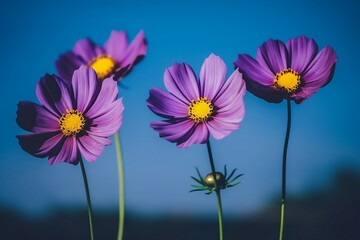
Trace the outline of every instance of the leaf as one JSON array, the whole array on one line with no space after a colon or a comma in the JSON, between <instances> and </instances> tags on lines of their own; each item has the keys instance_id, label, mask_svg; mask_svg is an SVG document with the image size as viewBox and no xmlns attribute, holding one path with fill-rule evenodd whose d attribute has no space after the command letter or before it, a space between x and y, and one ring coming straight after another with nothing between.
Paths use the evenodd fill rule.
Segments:
<instances>
[{"instance_id":1,"label":"leaf","mask_svg":"<svg viewBox=\"0 0 360 240\"><path fill-rule=\"evenodd\" d=\"M225 180L227 181L231 179L231 178L234 174L237 169L235 168L231 173L227 179Z\"/></svg>"},{"instance_id":2,"label":"leaf","mask_svg":"<svg viewBox=\"0 0 360 240\"><path fill-rule=\"evenodd\" d=\"M204 185L202 181L199 180L192 176L190 177L197 182L202 185Z\"/></svg>"}]
</instances>

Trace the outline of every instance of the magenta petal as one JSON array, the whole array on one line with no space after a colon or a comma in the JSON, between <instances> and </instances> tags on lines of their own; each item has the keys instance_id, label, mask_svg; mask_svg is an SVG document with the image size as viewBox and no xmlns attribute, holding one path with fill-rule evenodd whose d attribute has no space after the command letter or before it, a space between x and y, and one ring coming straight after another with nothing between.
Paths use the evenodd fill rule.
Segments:
<instances>
[{"instance_id":1,"label":"magenta petal","mask_svg":"<svg viewBox=\"0 0 360 240\"><path fill-rule=\"evenodd\" d=\"M42 105L44 106L52 113L56 116L60 116L65 113L67 109L69 110L73 108L72 104L72 100L70 96L68 88L63 80L54 75L50 75L46 74L39 82L36 87L36 93L37 97Z\"/></svg>"},{"instance_id":2,"label":"magenta petal","mask_svg":"<svg viewBox=\"0 0 360 240\"><path fill-rule=\"evenodd\" d=\"M20 127L27 131L34 132L50 132L59 131L60 129L58 121L59 119L51 113L42 107L32 102L23 101L18 104L17 118L16 121Z\"/></svg>"},{"instance_id":3,"label":"magenta petal","mask_svg":"<svg viewBox=\"0 0 360 240\"><path fill-rule=\"evenodd\" d=\"M258 51L256 56L259 63L263 68L269 68L274 75L275 75L280 72L287 68L288 68L288 55L286 47L284 43L278 40L273 40L271 39L263 44L263 45L259 47Z\"/></svg>"},{"instance_id":4,"label":"magenta petal","mask_svg":"<svg viewBox=\"0 0 360 240\"><path fill-rule=\"evenodd\" d=\"M105 53L104 49L103 49L99 46L95 45L95 43L93 43L91 39L87 38L86 39L82 39L77 41L73 49L73 52L83 58L83 60L87 63L91 62L92 60L101 55L104 55Z\"/></svg>"},{"instance_id":5,"label":"magenta petal","mask_svg":"<svg viewBox=\"0 0 360 240\"><path fill-rule=\"evenodd\" d=\"M156 114L163 117L170 118L184 118L188 116L188 106L173 95L166 92L160 89L154 88L150 90L150 96L147 102L148 107Z\"/></svg>"},{"instance_id":6,"label":"magenta petal","mask_svg":"<svg viewBox=\"0 0 360 240\"><path fill-rule=\"evenodd\" d=\"M111 142L108 138L97 137L93 135L89 134L90 135L86 135L79 138L79 142L78 146L81 153L86 160L90 162L94 162L102 153L105 146L111 144Z\"/></svg>"},{"instance_id":7,"label":"magenta petal","mask_svg":"<svg viewBox=\"0 0 360 240\"><path fill-rule=\"evenodd\" d=\"M103 113L116 99L118 95L117 81L116 83L112 78L108 78L104 80L103 79L100 90L93 96L93 97L95 101L93 103L90 109L88 109L85 113L88 117L92 118L97 116Z\"/></svg>"},{"instance_id":8,"label":"magenta petal","mask_svg":"<svg viewBox=\"0 0 360 240\"><path fill-rule=\"evenodd\" d=\"M202 66L200 73L200 95L209 99L212 100L222 86L225 80L227 69L225 64L223 60L219 57L213 54L212 54L207 58L206 58Z\"/></svg>"},{"instance_id":9,"label":"magenta petal","mask_svg":"<svg viewBox=\"0 0 360 240\"><path fill-rule=\"evenodd\" d=\"M79 153L77 141L75 136L70 136L65 138L63 145L57 154L50 157L48 161L50 165L57 163L63 162L70 163L75 165L79 162L80 158L81 157Z\"/></svg>"},{"instance_id":10,"label":"magenta petal","mask_svg":"<svg viewBox=\"0 0 360 240\"><path fill-rule=\"evenodd\" d=\"M104 45L104 48L107 54L108 55L112 57L118 62L120 62L124 56L124 53L128 46L128 40L125 31L112 31L109 38Z\"/></svg>"},{"instance_id":11,"label":"magenta petal","mask_svg":"<svg viewBox=\"0 0 360 240\"><path fill-rule=\"evenodd\" d=\"M320 88L325 85L331 80L333 73L334 68L337 58L335 51L330 47L326 47L320 51L305 71L302 77L305 83L305 87Z\"/></svg>"},{"instance_id":12,"label":"magenta petal","mask_svg":"<svg viewBox=\"0 0 360 240\"><path fill-rule=\"evenodd\" d=\"M100 114L95 117L92 118L91 129L90 127L90 132L97 136L106 137L110 136L114 134L120 129L122 122L122 113L124 109L124 107L122 103L122 99L119 99L114 102L105 108Z\"/></svg>"},{"instance_id":13,"label":"magenta petal","mask_svg":"<svg viewBox=\"0 0 360 240\"><path fill-rule=\"evenodd\" d=\"M169 92L178 98L186 104L190 104L191 100L195 100L200 97L198 85L195 74L190 66L185 63L181 64L175 63L171 67L167 68L164 74L164 83Z\"/></svg>"},{"instance_id":14,"label":"magenta petal","mask_svg":"<svg viewBox=\"0 0 360 240\"><path fill-rule=\"evenodd\" d=\"M76 55L72 52L69 51L64 54L60 55L60 56L55 63L59 76L63 79L69 82L71 82L73 74L74 71L78 69L81 65L85 65L89 62L85 62L81 57Z\"/></svg>"},{"instance_id":15,"label":"magenta petal","mask_svg":"<svg viewBox=\"0 0 360 240\"><path fill-rule=\"evenodd\" d=\"M268 67L263 67L254 59L250 56L246 54L243 54L238 56L238 58L234 64L244 76L245 79L249 81L254 81L258 83L259 84L266 86L272 86L274 83L275 74L274 74L270 71Z\"/></svg>"},{"instance_id":16,"label":"magenta petal","mask_svg":"<svg viewBox=\"0 0 360 240\"><path fill-rule=\"evenodd\" d=\"M85 113L93 99L94 95L96 96L100 88L100 82L97 77L96 72L91 68L82 65L79 69L74 72L72 80L72 84L74 96L77 105L76 107L78 111Z\"/></svg>"},{"instance_id":17,"label":"magenta petal","mask_svg":"<svg viewBox=\"0 0 360 240\"><path fill-rule=\"evenodd\" d=\"M286 44L288 50L291 68L296 71L300 74L304 71L316 55L318 49L317 45L313 39L306 38L305 36L301 36L293 39L290 39Z\"/></svg>"}]
</instances>

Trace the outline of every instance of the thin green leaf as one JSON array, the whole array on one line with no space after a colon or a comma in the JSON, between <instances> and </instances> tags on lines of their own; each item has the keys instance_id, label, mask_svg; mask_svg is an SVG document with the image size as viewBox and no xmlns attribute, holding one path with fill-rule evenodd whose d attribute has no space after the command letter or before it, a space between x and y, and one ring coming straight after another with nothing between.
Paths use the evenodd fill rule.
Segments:
<instances>
[{"instance_id":1,"label":"thin green leaf","mask_svg":"<svg viewBox=\"0 0 360 240\"><path fill-rule=\"evenodd\" d=\"M226 180L227 182L230 178L231 180L231 178L234 174L237 169L235 168L231 173L229 176Z\"/></svg>"},{"instance_id":2,"label":"thin green leaf","mask_svg":"<svg viewBox=\"0 0 360 240\"><path fill-rule=\"evenodd\" d=\"M197 167L196 168L197 173L202 185L205 185L204 181Z\"/></svg>"},{"instance_id":3,"label":"thin green leaf","mask_svg":"<svg viewBox=\"0 0 360 240\"><path fill-rule=\"evenodd\" d=\"M204 185L202 181L199 180L192 176L190 177L197 182L202 185Z\"/></svg>"},{"instance_id":4,"label":"thin green leaf","mask_svg":"<svg viewBox=\"0 0 360 240\"><path fill-rule=\"evenodd\" d=\"M231 182L235 181L237 179L242 176L244 175L242 174L240 174L238 175L231 180Z\"/></svg>"}]
</instances>

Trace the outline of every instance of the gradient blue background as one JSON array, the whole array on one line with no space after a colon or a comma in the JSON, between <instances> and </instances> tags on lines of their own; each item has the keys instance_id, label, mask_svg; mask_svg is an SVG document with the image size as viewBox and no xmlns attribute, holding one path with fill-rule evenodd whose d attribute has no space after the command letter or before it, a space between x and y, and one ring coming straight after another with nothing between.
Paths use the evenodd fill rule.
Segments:
<instances>
[{"instance_id":1,"label":"gradient blue background","mask_svg":"<svg viewBox=\"0 0 360 240\"><path fill-rule=\"evenodd\" d=\"M293 122L288 155L288 195L295 196L331 187L334 175L339 169L352 168L360 171L359 82L360 5L355 1L233 1L127 1L21 1L15 0L0 2L0 62L1 76L0 99L1 106L0 163L0 206L30 216L48 214L58 208L75 207L86 208L85 194L80 167L64 164L49 166L46 159L37 159L22 151L15 136L26 133L15 122L18 101L25 100L38 102L35 95L36 82L46 73L56 73L54 63L60 54L71 49L79 38L90 37L99 44L103 44L112 30L126 30L131 41L140 29L144 29L148 42L148 54L122 82L126 87L119 90L125 106L121 136L125 166L126 210L143 216L162 215L191 215L216 214L215 197L197 193L188 193L197 166L204 175L210 171L205 145L194 145L187 149L177 149L175 145L159 138L156 132L149 127L150 122L160 119L147 108L145 101L152 86L163 88L163 71L175 62L188 62L198 74L205 58L214 53L222 57L228 68L228 77L233 70L233 64L239 53L247 53L254 56L258 47L265 41L272 38L284 41L303 34L316 40L320 49L331 44L339 57L333 81L301 105L293 105ZM270 104L247 93L245 98L246 116L239 129L221 141L211 139L216 166L219 170L226 164L244 174L241 185L223 192L224 216L246 216L265 208L270 201L280 201L281 185L281 158L286 125L286 103ZM115 211L118 203L118 183L114 145L106 148L103 155L94 163L86 164L94 211Z\"/></svg>"}]
</instances>

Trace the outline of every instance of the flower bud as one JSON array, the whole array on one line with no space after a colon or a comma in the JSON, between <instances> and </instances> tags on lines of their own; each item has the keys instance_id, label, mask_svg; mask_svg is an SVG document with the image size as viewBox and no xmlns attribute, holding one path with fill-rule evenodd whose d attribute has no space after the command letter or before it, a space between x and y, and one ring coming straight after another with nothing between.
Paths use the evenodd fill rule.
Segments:
<instances>
[{"instance_id":1,"label":"flower bud","mask_svg":"<svg viewBox=\"0 0 360 240\"><path fill-rule=\"evenodd\" d=\"M224 175L220 172L215 172L217 187L218 188L220 188L224 187L225 183L225 179ZM207 175L204 180L207 187L213 188L215 187L214 176L213 178L213 173L211 173Z\"/></svg>"}]
</instances>

